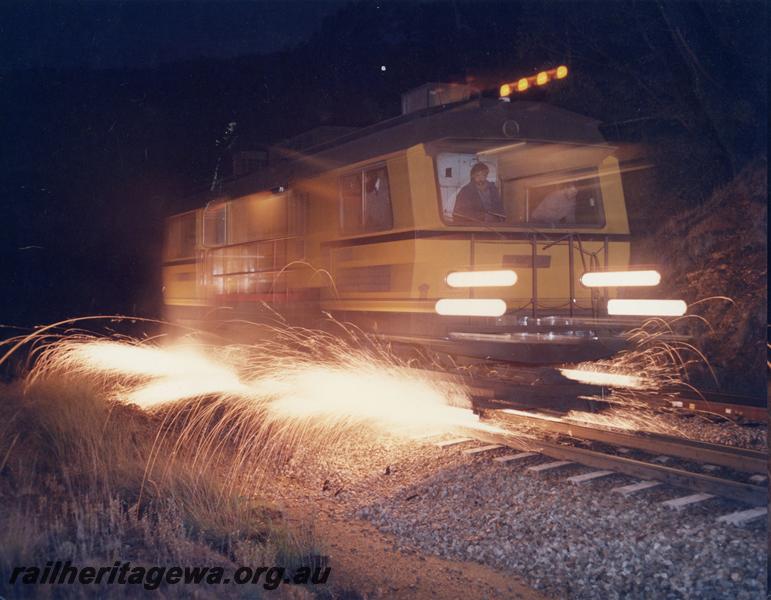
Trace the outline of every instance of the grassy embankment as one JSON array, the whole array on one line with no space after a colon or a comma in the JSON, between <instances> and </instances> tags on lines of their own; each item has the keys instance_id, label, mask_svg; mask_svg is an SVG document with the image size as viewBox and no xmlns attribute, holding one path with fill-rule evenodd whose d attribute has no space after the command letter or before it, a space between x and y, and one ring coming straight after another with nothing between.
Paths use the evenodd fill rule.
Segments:
<instances>
[{"instance_id":1,"label":"grassy embankment","mask_svg":"<svg viewBox=\"0 0 771 600\"><path fill-rule=\"evenodd\" d=\"M280 514L259 503L259 486L269 485L264 459L266 447L244 445L235 419L223 424L221 410L207 405L206 400L178 405L150 413L112 399L100 382L54 373L30 382L17 382L0 388L0 529L0 595L7 597L139 596L146 592L136 586L28 586L8 586L8 576L14 566L44 566L47 560L69 560L78 565L112 565L115 560L130 561L135 565L211 565L233 569L234 565L260 566L309 564L319 553L311 534L299 537L285 526ZM197 597L242 596L246 590L220 586L195 589ZM192 588L178 585L165 587L165 597L191 597ZM299 589L284 588L284 594L302 595ZM263 592L259 589L249 589L249 598Z\"/></svg>"}]
</instances>

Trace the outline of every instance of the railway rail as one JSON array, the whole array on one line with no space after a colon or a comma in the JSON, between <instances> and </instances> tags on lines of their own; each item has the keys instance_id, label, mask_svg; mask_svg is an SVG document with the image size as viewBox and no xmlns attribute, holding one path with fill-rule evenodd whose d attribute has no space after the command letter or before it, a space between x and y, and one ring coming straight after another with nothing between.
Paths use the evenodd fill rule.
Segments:
<instances>
[{"instance_id":1,"label":"railway rail","mask_svg":"<svg viewBox=\"0 0 771 600\"><path fill-rule=\"evenodd\" d=\"M559 459L551 462L532 465L526 468L534 472L548 471L573 464L577 464L600 469L567 477L566 481L576 484L581 484L614 474L622 474L640 478L636 482L615 487L612 491L628 496L666 483L672 487L688 490L688 494L667 499L662 504L677 510L717 497L733 500L750 506L715 517L717 522L739 525L767 516L767 490L765 486L751 485L662 466L585 451L580 452L543 443L538 447L529 446L529 451L502 439L503 444L492 443L488 435L484 439L467 437L438 443L445 446L481 441L487 445L467 448L463 451L468 454L477 454L494 450L507 449L518 450L513 454L507 454L493 458L496 462L508 464L531 457L540 456Z\"/></svg>"},{"instance_id":2,"label":"railway rail","mask_svg":"<svg viewBox=\"0 0 771 600\"><path fill-rule=\"evenodd\" d=\"M513 450L513 454L496 457L497 462L508 463L538 455L554 459L554 462L533 466L531 470L552 470L572 464L598 469L572 477L573 483L581 483L614 474L621 474L636 478L638 482L616 489L625 495L663 484L688 491L689 495L668 500L673 507L678 508L717 497L725 498L746 504L753 508L728 515L721 515L721 519L738 523L767 514L768 492L766 482L766 453L750 450L727 447L660 435L618 433L603 429L563 422L543 416L509 410L505 411L490 411L497 424L507 423L525 424L537 430L565 435L577 441L600 442L623 452L633 448L659 455L648 461L612 453L579 447L569 443L519 435L513 432L499 433L482 433L475 431L468 437L441 443L447 446L477 440L485 445L468 449L468 453L480 453L495 450ZM718 476L653 462L662 458L661 454L699 464L723 468L732 472L733 477Z\"/></svg>"},{"instance_id":3,"label":"railway rail","mask_svg":"<svg viewBox=\"0 0 771 600\"><path fill-rule=\"evenodd\" d=\"M523 437L514 433L498 434L474 432L465 441L476 439L486 445L468 451L473 453L508 448L517 452L495 459L500 462L516 461L536 454L551 458L555 461L542 466L546 470L576 464L599 470L575 476L576 483L588 481L616 473L640 479L639 483L622 486L621 493L632 493L663 484L692 492L687 496L672 501L677 508L718 496L746 504L754 508L732 515L726 515L724 520L740 522L767 514L768 496L767 481L768 457L766 452L727 446L649 432L629 432L568 421L548 415L524 411L551 409L563 402L583 402L590 408L607 395L607 387L576 382L562 377L558 370L526 367L502 378L474 375L452 375L448 377L469 387L476 412L497 422L536 431L540 435ZM768 423L768 412L759 399L716 394L699 397L677 393L655 393L643 391L634 396L635 402L668 412L713 415L732 420L740 424ZM721 476L665 464L671 458L712 472L723 471ZM610 451L597 451L580 445L605 445ZM631 449L650 457L628 457Z\"/></svg>"},{"instance_id":4,"label":"railway rail","mask_svg":"<svg viewBox=\"0 0 771 600\"><path fill-rule=\"evenodd\" d=\"M588 407L589 402L600 403L602 398L607 396L609 388L597 385L575 382L564 377L555 369L524 367L512 376L503 378L462 375L443 375L468 387L477 408L515 408L524 409L557 407L582 402ZM768 410L765 399L736 395L709 393L698 396L692 393L639 391L634 396L635 402L653 408L678 413L696 413L719 416L727 419L764 424L768 424ZM440 371L426 371L435 375Z\"/></svg>"},{"instance_id":5,"label":"railway rail","mask_svg":"<svg viewBox=\"0 0 771 600\"><path fill-rule=\"evenodd\" d=\"M655 433L647 432L627 433L570 422L546 415L528 413L511 409L496 411L498 417L507 422L526 425L545 431L562 434L575 438L605 443L624 448L632 448L660 455L666 455L707 464L722 466L736 471L757 474L765 474L767 470L767 454L756 450L726 446Z\"/></svg>"},{"instance_id":6,"label":"railway rail","mask_svg":"<svg viewBox=\"0 0 771 600\"><path fill-rule=\"evenodd\" d=\"M768 424L768 410L766 406L760 406L761 399L751 397L709 393L700 398L694 395L681 395L676 398L663 398L652 395L642 396L642 400L653 407L659 407L681 411L699 412L719 415L729 418L742 418L749 421Z\"/></svg>"}]
</instances>

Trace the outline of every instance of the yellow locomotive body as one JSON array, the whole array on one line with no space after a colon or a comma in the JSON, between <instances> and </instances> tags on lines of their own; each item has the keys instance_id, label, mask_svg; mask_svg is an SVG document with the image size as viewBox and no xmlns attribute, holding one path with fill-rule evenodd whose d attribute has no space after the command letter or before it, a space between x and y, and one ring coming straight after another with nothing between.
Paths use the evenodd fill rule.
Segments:
<instances>
[{"instance_id":1,"label":"yellow locomotive body","mask_svg":"<svg viewBox=\"0 0 771 600\"><path fill-rule=\"evenodd\" d=\"M579 281L585 272L629 269L630 254L629 230L618 162L600 134L596 121L541 103L477 99L408 114L347 135L252 175L225 182L222 193L202 207L168 219L163 272L164 297L169 319L195 321L253 318L267 306L306 326L325 312L392 340L429 345L461 354L535 363L605 356L619 349L623 343L606 311L607 300L615 296L613 288L587 288ZM472 166L484 162L504 209L489 220L473 219L453 211L459 192L468 182ZM437 315L438 300L493 298L505 302L505 313L493 316ZM504 287L451 287L446 278L451 272L515 271L516 284ZM538 207L567 181L575 190L574 212L569 218L550 222L538 218Z\"/></svg>"}]
</instances>

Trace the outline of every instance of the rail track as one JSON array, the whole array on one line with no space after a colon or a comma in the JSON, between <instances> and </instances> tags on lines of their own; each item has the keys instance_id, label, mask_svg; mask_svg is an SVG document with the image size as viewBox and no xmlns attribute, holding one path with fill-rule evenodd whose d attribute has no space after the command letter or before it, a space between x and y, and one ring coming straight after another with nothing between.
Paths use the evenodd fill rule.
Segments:
<instances>
[{"instance_id":1,"label":"rail track","mask_svg":"<svg viewBox=\"0 0 771 600\"><path fill-rule=\"evenodd\" d=\"M427 373L456 381L469 389L476 406L481 409L488 408L539 409L575 406L581 403L586 407L602 404L602 398L608 397L610 388L597 385L577 382L563 377L556 369L524 367L513 374L509 374L504 378L477 375L449 374L441 371L422 369ZM716 416L744 423L768 424L768 409L763 399L737 395L714 393L698 394L676 390L655 392L645 390L634 393L634 404L676 413L699 414Z\"/></svg>"},{"instance_id":2,"label":"rail track","mask_svg":"<svg viewBox=\"0 0 771 600\"><path fill-rule=\"evenodd\" d=\"M607 389L584 384L557 383L553 384L546 383L541 390L527 389L534 387L498 382L491 383L476 381L468 385L479 407L500 407L507 404L522 408L550 407L549 397L556 398L558 406L561 399L568 403L572 400L583 400L597 405L603 402L597 399L607 395ZM700 397L678 393L666 394L657 394L649 392L635 393L634 400L635 404L679 414L699 414L715 416L744 423L768 424L768 407L730 402L722 402L716 399L725 396L712 396L708 394Z\"/></svg>"},{"instance_id":3,"label":"rail track","mask_svg":"<svg viewBox=\"0 0 771 600\"><path fill-rule=\"evenodd\" d=\"M571 465L590 468L584 472L566 477L566 481L575 484L585 484L618 473L633 478L634 482L612 489L626 496L664 485L677 490L686 490L686 495L675 495L661 503L672 508L680 509L717 497L735 501L747 506L736 511L718 516L717 521L740 525L767 515L768 495L767 484L767 453L759 451L716 445L657 434L634 434L569 423L547 416L507 409L484 412L485 420L503 428L504 433L471 432L465 437L437 442L439 446L447 447L463 445L462 451L467 454L497 453L492 461L508 465L522 464L527 458L530 463L538 457L552 459L524 467L535 473L557 470ZM522 426L541 435L522 435ZM586 446L602 446L601 451Z\"/></svg>"},{"instance_id":4,"label":"rail track","mask_svg":"<svg viewBox=\"0 0 771 600\"><path fill-rule=\"evenodd\" d=\"M659 407L681 411L698 412L719 415L729 418L740 418L748 421L768 424L768 408L760 405L760 399L743 396L712 393L708 393L701 397L694 395L680 395L676 398L663 398L652 395L642 396L642 400L653 407Z\"/></svg>"},{"instance_id":5,"label":"rail track","mask_svg":"<svg viewBox=\"0 0 771 600\"><path fill-rule=\"evenodd\" d=\"M718 497L750 505L748 509L720 516L718 520L740 524L767 515L768 495L767 481L768 467L767 452L708 443L680 437L640 431L631 432L569 421L547 414L529 412L582 401L585 408L596 408L607 395L609 388L567 380L556 370L527 367L500 378L475 375L449 375L431 371L434 376L448 377L470 389L475 409L483 418L503 427L504 434L469 432L468 437L445 441L443 445L467 444L476 441L483 444L464 450L472 455L491 451L512 452L493 458L497 462L509 464L537 456L551 458L551 462L529 466L529 470L540 472L579 464L594 470L567 478L573 483L584 483L614 474L623 474L639 481L615 489L626 496L665 484L689 492L686 496L676 497L665 502L669 507L680 508ZM697 414L717 416L745 425L768 422L767 408L757 399L717 394L698 397L694 394L642 392L634 394L634 404L677 414Z\"/></svg>"},{"instance_id":6,"label":"rail track","mask_svg":"<svg viewBox=\"0 0 771 600\"><path fill-rule=\"evenodd\" d=\"M765 474L767 470L767 454L756 450L725 446L656 433L644 432L629 433L564 421L560 419L546 415L528 413L511 409L495 410L495 416L509 423L526 425L542 431L565 435L571 438L603 443L626 449L634 449L657 455L665 455L705 464L720 466L735 471L753 474Z\"/></svg>"}]
</instances>

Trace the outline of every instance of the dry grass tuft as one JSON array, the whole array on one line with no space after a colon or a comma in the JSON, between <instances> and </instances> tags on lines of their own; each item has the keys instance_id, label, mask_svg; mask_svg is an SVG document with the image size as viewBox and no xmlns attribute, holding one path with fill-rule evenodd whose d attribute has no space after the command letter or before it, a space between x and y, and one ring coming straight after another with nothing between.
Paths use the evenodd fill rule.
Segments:
<instances>
[{"instance_id":1,"label":"dry grass tuft","mask_svg":"<svg viewBox=\"0 0 771 600\"><path fill-rule=\"evenodd\" d=\"M44 566L48 560L71 560L75 564L111 565L116 559L140 565L272 565L285 556L298 565L306 556L319 552L314 538L298 540L290 535L281 514L260 505L251 488L250 495L243 495L247 480L238 494L222 468L226 452L216 462L204 465L195 462L195 451L184 452L176 443L168 415L155 415L113 400L91 382L70 378L39 378L26 385L17 383L0 388L0 504L6 508L0 512L0 595L8 597L133 597L142 593L130 586L95 586L91 589L53 586L8 586L8 575L16 565ZM195 591L200 598L234 596L238 590L222 587L193 589L182 585L165 588L165 597L187 598Z\"/></svg>"},{"instance_id":2,"label":"dry grass tuft","mask_svg":"<svg viewBox=\"0 0 771 600\"><path fill-rule=\"evenodd\" d=\"M5 572L15 564L43 565L52 558L104 565L125 559L147 564L226 564L299 566L319 564L322 552L311 531L298 537L297 528L288 526L281 514L260 503L260 493L299 451L305 457L333 451L339 442L359 436L399 436L426 428L485 427L471 411L465 391L448 382L425 378L392 356L389 350L357 332L344 329L345 337L281 325L273 328L260 344L206 345L193 334L163 348L154 341L98 337L80 332L60 335L48 327L44 336L20 338L0 361L27 343L30 369L23 381L5 387L0 394L0 500L15 508L0 517L0 568ZM131 594L129 589L113 587L108 592ZM284 594L299 594L299 588L285 588ZM168 592L185 597L179 587Z\"/></svg>"},{"instance_id":3,"label":"dry grass tuft","mask_svg":"<svg viewBox=\"0 0 771 600\"><path fill-rule=\"evenodd\" d=\"M164 483L177 471L177 460L189 465L199 477L214 470L222 474L228 493L242 495L291 458L296 448L330 452L339 441L353 436L401 433L428 426L452 427L480 426L463 390L450 383L426 378L395 359L388 350L355 331L346 331L346 337L285 326L273 327L270 338L256 345L212 346L188 339L166 347L130 340L74 335L36 346L36 361L27 379L26 392L45 385L74 390L87 386L100 407L107 401L114 410L124 410L126 401L142 407L144 416L157 420L154 443L149 450L140 495L149 486ZM97 431L103 428L104 416L97 413L88 427L89 437L81 453L99 456ZM135 450L130 446L120 451L128 455Z\"/></svg>"}]
</instances>

